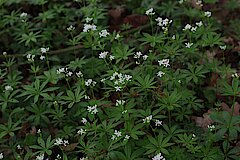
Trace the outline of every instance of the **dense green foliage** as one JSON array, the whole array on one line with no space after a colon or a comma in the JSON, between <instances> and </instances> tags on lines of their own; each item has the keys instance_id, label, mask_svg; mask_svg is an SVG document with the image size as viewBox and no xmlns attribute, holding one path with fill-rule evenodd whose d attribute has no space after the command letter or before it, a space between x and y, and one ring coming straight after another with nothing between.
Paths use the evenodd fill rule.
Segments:
<instances>
[{"instance_id":1,"label":"dense green foliage","mask_svg":"<svg viewBox=\"0 0 240 160\"><path fill-rule=\"evenodd\" d=\"M229 21L229 30L223 32L224 25L218 22L215 12L211 10L211 6L220 3L216 0L196 1L179 0L179 2L174 0L124 0L120 2L99 0L51 0L1 0L0 39L0 50L2 54L0 58L0 159L10 159L25 160L32 159L41 160L45 159L82 160L165 160L235 160L240 159L240 112L240 83L238 70L240 66L239 62L233 64L227 63L226 53L231 51L234 46L228 44L226 34L234 32L234 39L239 40L240 31L235 26L239 23L239 19ZM239 8L238 1L232 0L223 5L230 12ZM124 14L131 15L124 19ZM236 51L237 59L240 52Z\"/></svg>"}]
</instances>

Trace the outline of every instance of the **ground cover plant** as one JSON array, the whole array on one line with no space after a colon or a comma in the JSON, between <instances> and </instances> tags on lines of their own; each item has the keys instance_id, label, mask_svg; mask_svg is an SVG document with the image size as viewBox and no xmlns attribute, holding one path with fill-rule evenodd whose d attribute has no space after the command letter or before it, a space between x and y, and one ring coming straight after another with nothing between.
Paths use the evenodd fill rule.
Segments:
<instances>
[{"instance_id":1,"label":"ground cover plant","mask_svg":"<svg viewBox=\"0 0 240 160\"><path fill-rule=\"evenodd\" d=\"M0 36L0 66L0 159L13 160L26 160L30 159L43 160L143 160L147 159L158 160L240 160L240 91L239 68L240 64L239 47L239 20L237 16L239 12L240 2L236 0L201 0L123 0L119 1L111 0L61 0L1 0Z\"/></svg>"}]
</instances>

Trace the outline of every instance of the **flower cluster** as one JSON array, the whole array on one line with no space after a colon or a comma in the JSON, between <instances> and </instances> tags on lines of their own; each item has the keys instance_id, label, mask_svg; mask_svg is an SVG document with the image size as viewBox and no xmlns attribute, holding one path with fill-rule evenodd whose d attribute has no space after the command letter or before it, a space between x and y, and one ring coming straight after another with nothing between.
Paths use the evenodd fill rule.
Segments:
<instances>
[{"instance_id":1,"label":"flower cluster","mask_svg":"<svg viewBox=\"0 0 240 160\"><path fill-rule=\"evenodd\" d=\"M140 51L135 53L133 58L138 59L140 59L142 56L143 60L147 60L148 56L149 55L143 55ZM136 64L140 64L137 60L136 63Z\"/></svg>"},{"instance_id":2,"label":"flower cluster","mask_svg":"<svg viewBox=\"0 0 240 160\"><path fill-rule=\"evenodd\" d=\"M238 73L235 73L231 75L233 78L239 78L239 77Z\"/></svg>"},{"instance_id":3,"label":"flower cluster","mask_svg":"<svg viewBox=\"0 0 240 160\"><path fill-rule=\"evenodd\" d=\"M36 160L44 160L44 154L39 154L41 155L36 156Z\"/></svg>"},{"instance_id":4,"label":"flower cluster","mask_svg":"<svg viewBox=\"0 0 240 160\"><path fill-rule=\"evenodd\" d=\"M87 111L91 114L96 114L98 112L97 107L97 105L93 105L95 106L87 106Z\"/></svg>"},{"instance_id":5,"label":"flower cluster","mask_svg":"<svg viewBox=\"0 0 240 160\"><path fill-rule=\"evenodd\" d=\"M116 104L114 105L118 106L126 104L125 103L125 101L123 100L116 100Z\"/></svg>"},{"instance_id":6,"label":"flower cluster","mask_svg":"<svg viewBox=\"0 0 240 160\"><path fill-rule=\"evenodd\" d=\"M68 68L62 67L57 70L57 74L59 74L64 73L67 77L71 77L73 74L73 72L68 70Z\"/></svg>"},{"instance_id":7,"label":"flower cluster","mask_svg":"<svg viewBox=\"0 0 240 160\"><path fill-rule=\"evenodd\" d=\"M45 48L40 48L41 53L43 54L48 52L49 51L49 47Z\"/></svg>"},{"instance_id":8,"label":"flower cluster","mask_svg":"<svg viewBox=\"0 0 240 160\"><path fill-rule=\"evenodd\" d=\"M170 66L169 61L169 59L161 59L163 60L158 60L159 66L164 66L166 67Z\"/></svg>"},{"instance_id":9,"label":"flower cluster","mask_svg":"<svg viewBox=\"0 0 240 160\"><path fill-rule=\"evenodd\" d=\"M107 56L109 52L105 51L103 53L102 51L99 55L100 60L101 59L105 59Z\"/></svg>"},{"instance_id":10,"label":"flower cluster","mask_svg":"<svg viewBox=\"0 0 240 160\"><path fill-rule=\"evenodd\" d=\"M208 125L207 128L211 131L213 131L215 129L215 125Z\"/></svg>"},{"instance_id":11,"label":"flower cluster","mask_svg":"<svg viewBox=\"0 0 240 160\"><path fill-rule=\"evenodd\" d=\"M13 90L12 86L8 85L6 86L5 87L5 91L12 91Z\"/></svg>"},{"instance_id":12,"label":"flower cluster","mask_svg":"<svg viewBox=\"0 0 240 160\"><path fill-rule=\"evenodd\" d=\"M186 24L184 28L182 29L183 31L190 30L192 32L196 32L197 28L202 26L203 24L203 22L201 21L197 22L196 21L196 26L193 26L189 24Z\"/></svg>"},{"instance_id":13,"label":"flower cluster","mask_svg":"<svg viewBox=\"0 0 240 160\"><path fill-rule=\"evenodd\" d=\"M71 32L71 31L75 30L75 27L71 25L67 28L67 31Z\"/></svg>"},{"instance_id":14,"label":"flower cluster","mask_svg":"<svg viewBox=\"0 0 240 160\"><path fill-rule=\"evenodd\" d=\"M76 72L76 75L78 78L83 77L83 73L81 71L77 71L79 72Z\"/></svg>"},{"instance_id":15,"label":"flower cluster","mask_svg":"<svg viewBox=\"0 0 240 160\"><path fill-rule=\"evenodd\" d=\"M76 132L78 133L76 134L82 135L86 133L86 129L82 129L82 128Z\"/></svg>"},{"instance_id":16,"label":"flower cluster","mask_svg":"<svg viewBox=\"0 0 240 160\"><path fill-rule=\"evenodd\" d=\"M148 9L145 13L145 14L149 16L150 15L154 15L155 13L153 10L153 8Z\"/></svg>"},{"instance_id":17,"label":"flower cluster","mask_svg":"<svg viewBox=\"0 0 240 160\"><path fill-rule=\"evenodd\" d=\"M3 159L4 158L3 153L0 153L0 159Z\"/></svg>"},{"instance_id":18,"label":"flower cluster","mask_svg":"<svg viewBox=\"0 0 240 160\"><path fill-rule=\"evenodd\" d=\"M165 160L165 159L162 155L161 153L160 153L156 155L151 159L154 160Z\"/></svg>"},{"instance_id":19,"label":"flower cluster","mask_svg":"<svg viewBox=\"0 0 240 160\"><path fill-rule=\"evenodd\" d=\"M57 138L55 141L54 145L61 146L59 145L67 146L69 144L68 140L64 140L61 138Z\"/></svg>"},{"instance_id":20,"label":"flower cluster","mask_svg":"<svg viewBox=\"0 0 240 160\"><path fill-rule=\"evenodd\" d=\"M167 18L164 19L160 17L156 18L155 21L156 21L158 26L162 27L162 28L164 31L168 31L168 27L172 22L172 20L170 20Z\"/></svg>"},{"instance_id":21,"label":"flower cluster","mask_svg":"<svg viewBox=\"0 0 240 160\"><path fill-rule=\"evenodd\" d=\"M117 138L122 136L122 133L119 131L115 130L114 133L111 138L113 140L117 139Z\"/></svg>"},{"instance_id":22,"label":"flower cluster","mask_svg":"<svg viewBox=\"0 0 240 160\"><path fill-rule=\"evenodd\" d=\"M99 36L102 37L107 37L109 35L109 31L108 33L106 29L103 29L105 30L101 30L99 33Z\"/></svg>"},{"instance_id":23,"label":"flower cluster","mask_svg":"<svg viewBox=\"0 0 240 160\"><path fill-rule=\"evenodd\" d=\"M204 11L204 16L207 17L211 17L211 13L212 14L210 11L206 11L205 13Z\"/></svg>"},{"instance_id":24,"label":"flower cluster","mask_svg":"<svg viewBox=\"0 0 240 160\"><path fill-rule=\"evenodd\" d=\"M27 56L26 56L29 62L34 62L35 55L31 54L27 54Z\"/></svg>"},{"instance_id":25,"label":"flower cluster","mask_svg":"<svg viewBox=\"0 0 240 160\"><path fill-rule=\"evenodd\" d=\"M150 122L152 119L152 115L148 116L146 118L142 119L143 121L143 123L150 123Z\"/></svg>"},{"instance_id":26,"label":"flower cluster","mask_svg":"<svg viewBox=\"0 0 240 160\"><path fill-rule=\"evenodd\" d=\"M97 29L96 25L92 24L84 24L83 32L88 32L92 30L92 31L96 31Z\"/></svg>"},{"instance_id":27,"label":"flower cluster","mask_svg":"<svg viewBox=\"0 0 240 160\"><path fill-rule=\"evenodd\" d=\"M92 80L93 79L87 79L86 81L85 79L85 84L86 86L90 86L94 87L95 86L97 82Z\"/></svg>"},{"instance_id":28,"label":"flower cluster","mask_svg":"<svg viewBox=\"0 0 240 160\"><path fill-rule=\"evenodd\" d=\"M121 91L121 88L127 83L125 82L131 81L132 77L133 76L125 74L114 72L112 76L110 78L111 81L114 81L114 83L116 91Z\"/></svg>"}]
</instances>

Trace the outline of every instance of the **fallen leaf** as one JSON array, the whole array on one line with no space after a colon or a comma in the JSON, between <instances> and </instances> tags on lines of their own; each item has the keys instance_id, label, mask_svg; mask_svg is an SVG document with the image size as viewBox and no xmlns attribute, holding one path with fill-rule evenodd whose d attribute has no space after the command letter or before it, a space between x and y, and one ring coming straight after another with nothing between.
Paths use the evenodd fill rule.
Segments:
<instances>
[{"instance_id":1,"label":"fallen leaf","mask_svg":"<svg viewBox=\"0 0 240 160\"><path fill-rule=\"evenodd\" d=\"M213 122L210 118L211 110L207 110L209 111L205 113L204 112L203 117L198 117L194 116L192 117L195 121L196 125L205 129L207 129L209 124L210 126Z\"/></svg>"},{"instance_id":2,"label":"fallen leaf","mask_svg":"<svg viewBox=\"0 0 240 160\"><path fill-rule=\"evenodd\" d=\"M240 104L237 102L236 101L234 105L233 116L239 116L240 114ZM221 105L222 110L225 111L230 112L228 113L232 114L232 108L229 107L226 103L222 102Z\"/></svg>"}]
</instances>

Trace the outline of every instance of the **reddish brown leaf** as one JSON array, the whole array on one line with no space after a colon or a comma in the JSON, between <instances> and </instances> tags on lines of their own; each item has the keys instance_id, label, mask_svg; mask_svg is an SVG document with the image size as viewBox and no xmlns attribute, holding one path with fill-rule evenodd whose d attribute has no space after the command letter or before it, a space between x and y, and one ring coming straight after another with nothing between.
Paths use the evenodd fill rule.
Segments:
<instances>
[{"instance_id":1,"label":"reddish brown leaf","mask_svg":"<svg viewBox=\"0 0 240 160\"><path fill-rule=\"evenodd\" d=\"M239 116L240 114L239 110L240 112L240 104L237 102L235 102L234 106L233 115L235 116ZM232 108L229 107L226 103L222 102L221 104L222 110L229 112L231 115L232 113Z\"/></svg>"},{"instance_id":2,"label":"reddish brown leaf","mask_svg":"<svg viewBox=\"0 0 240 160\"><path fill-rule=\"evenodd\" d=\"M211 110L208 110L208 112L203 114L203 117L198 117L194 116L192 117L195 121L196 125L205 129L207 129L208 125L211 125L213 122L210 118L209 116L211 112Z\"/></svg>"},{"instance_id":3,"label":"reddish brown leaf","mask_svg":"<svg viewBox=\"0 0 240 160\"><path fill-rule=\"evenodd\" d=\"M144 15L140 15L132 14L134 15L130 15L124 18L123 23L129 24L135 28L145 24L148 22L148 17Z\"/></svg>"}]
</instances>

